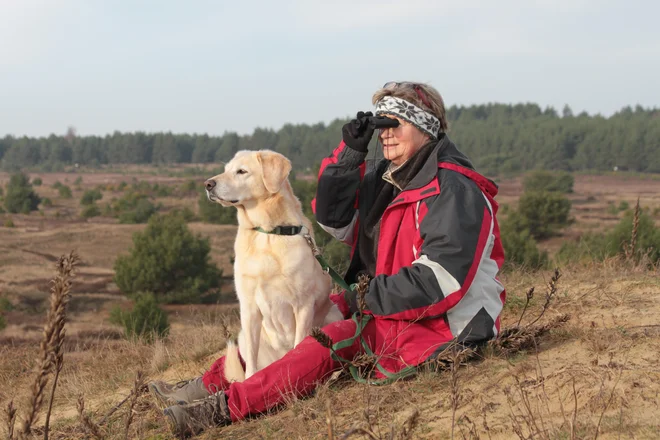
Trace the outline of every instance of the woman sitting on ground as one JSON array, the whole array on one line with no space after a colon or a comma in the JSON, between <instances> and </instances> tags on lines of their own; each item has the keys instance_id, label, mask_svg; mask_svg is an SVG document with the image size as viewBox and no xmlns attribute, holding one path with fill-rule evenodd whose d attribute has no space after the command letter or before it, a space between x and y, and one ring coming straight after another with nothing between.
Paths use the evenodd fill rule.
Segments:
<instances>
[{"instance_id":1,"label":"woman sitting on ground","mask_svg":"<svg viewBox=\"0 0 660 440\"><path fill-rule=\"evenodd\" d=\"M403 82L386 84L373 95L375 115L397 121L396 127L376 129L372 113L362 113L342 127L343 141L321 165L316 198L312 203L317 221L326 231L351 246L351 261L344 280L349 284L357 283L360 275L367 275L369 280L363 316L358 314L356 292L350 289L331 296L347 319L322 328L335 344L334 352L309 336L282 358L242 382L228 383L223 374L224 357L217 360L203 376L178 386L152 382L150 389L159 397L171 405L164 410L175 433L182 436L197 433L210 426L225 425L252 415L262 414L288 400L290 394L306 396L342 366L341 359L353 359L357 354L371 351L379 358L374 380L399 378L415 373L415 367L433 359L451 343L476 344L496 337L500 327L499 316L505 300L505 290L496 277L504 261L497 220L496 185L475 171L470 161L448 137L444 105L440 94L428 84ZM384 158L367 172L365 162L371 138L377 130Z\"/></svg>"}]
</instances>

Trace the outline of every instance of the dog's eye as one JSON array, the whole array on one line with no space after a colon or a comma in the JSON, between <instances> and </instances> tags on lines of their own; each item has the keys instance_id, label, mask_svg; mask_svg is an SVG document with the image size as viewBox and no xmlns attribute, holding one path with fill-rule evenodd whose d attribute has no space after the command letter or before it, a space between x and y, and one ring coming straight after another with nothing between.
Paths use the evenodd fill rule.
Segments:
<instances>
[{"instance_id":1,"label":"dog's eye","mask_svg":"<svg viewBox=\"0 0 660 440\"><path fill-rule=\"evenodd\" d=\"M247 171L243 169L240 169L236 171L236 174L246 174L247 172Z\"/></svg>"}]
</instances>

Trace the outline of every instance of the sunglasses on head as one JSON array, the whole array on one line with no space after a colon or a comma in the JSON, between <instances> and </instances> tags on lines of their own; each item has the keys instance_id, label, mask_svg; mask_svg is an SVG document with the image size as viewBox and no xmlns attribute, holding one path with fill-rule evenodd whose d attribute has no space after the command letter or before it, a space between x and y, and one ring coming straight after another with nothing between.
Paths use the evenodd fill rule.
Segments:
<instances>
[{"instance_id":1,"label":"sunglasses on head","mask_svg":"<svg viewBox=\"0 0 660 440\"><path fill-rule=\"evenodd\" d=\"M423 103L430 109L431 105L426 97L426 95L422 89L418 84L410 82L397 82L391 81L384 84L383 87L385 89L394 89L398 86L411 86Z\"/></svg>"}]
</instances>

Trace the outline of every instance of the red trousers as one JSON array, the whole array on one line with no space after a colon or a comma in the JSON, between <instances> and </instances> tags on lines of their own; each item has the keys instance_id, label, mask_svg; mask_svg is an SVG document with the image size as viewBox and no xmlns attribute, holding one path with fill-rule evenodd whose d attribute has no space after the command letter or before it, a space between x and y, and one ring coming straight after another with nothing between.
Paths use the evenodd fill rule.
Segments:
<instances>
[{"instance_id":1,"label":"red trousers","mask_svg":"<svg viewBox=\"0 0 660 440\"><path fill-rule=\"evenodd\" d=\"M259 371L243 382L228 383L224 376L224 357L219 358L203 376L203 381L210 393L223 389L227 395L232 420L236 421L252 415L263 414L268 410L289 400L292 395L300 397L309 394L335 371L341 368L340 363L332 359L330 351L309 335L296 347L279 360ZM362 335L370 348L379 358L379 362L387 371L396 372L407 366L418 365L430 357L443 344L451 339L451 333L439 332L437 328L419 323L381 319L371 319L362 331ZM322 329L335 343L353 337L357 328L354 320L343 320L328 325ZM359 338L352 345L337 351L338 355L345 359L352 359L363 350Z\"/></svg>"}]
</instances>

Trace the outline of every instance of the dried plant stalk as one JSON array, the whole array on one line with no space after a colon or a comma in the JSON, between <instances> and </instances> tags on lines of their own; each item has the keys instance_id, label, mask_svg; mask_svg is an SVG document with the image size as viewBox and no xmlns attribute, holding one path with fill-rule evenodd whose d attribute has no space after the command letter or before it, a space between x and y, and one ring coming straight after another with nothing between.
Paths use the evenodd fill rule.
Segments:
<instances>
[{"instance_id":1,"label":"dried plant stalk","mask_svg":"<svg viewBox=\"0 0 660 440\"><path fill-rule=\"evenodd\" d=\"M332 349L334 344L331 338L324 332L318 327L314 327L311 331L311 336L324 347L327 348Z\"/></svg>"},{"instance_id":2,"label":"dried plant stalk","mask_svg":"<svg viewBox=\"0 0 660 440\"><path fill-rule=\"evenodd\" d=\"M369 287L370 277L365 274L361 274L358 278L358 282L356 288L356 296L359 314L361 317L366 307L366 296Z\"/></svg>"},{"instance_id":3,"label":"dried plant stalk","mask_svg":"<svg viewBox=\"0 0 660 440\"><path fill-rule=\"evenodd\" d=\"M142 371L138 371L135 379L134 386L132 392L132 397L129 405L127 417L125 425L124 436L125 440L129 438L129 432L130 426L132 422L134 413L133 410L135 406L137 399L140 394L140 390L143 388L144 382L144 375Z\"/></svg>"},{"instance_id":4,"label":"dried plant stalk","mask_svg":"<svg viewBox=\"0 0 660 440\"><path fill-rule=\"evenodd\" d=\"M328 440L333 440L335 439L334 432L332 412L332 405L330 399L326 399L326 421L328 432Z\"/></svg>"},{"instance_id":5,"label":"dried plant stalk","mask_svg":"<svg viewBox=\"0 0 660 440\"><path fill-rule=\"evenodd\" d=\"M639 223L641 211L640 206L640 201L639 197L638 197L634 213L633 220L632 230L631 235L631 239L629 245L625 247L625 256L628 261L632 260L635 254L635 248L637 243L637 239Z\"/></svg>"},{"instance_id":6,"label":"dried plant stalk","mask_svg":"<svg viewBox=\"0 0 660 440\"><path fill-rule=\"evenodd\" d=\"M529 325L521 327L508 328L502 331L496 339L489 341L489 345L504 354L509 354L533 347L535 344L536 338L546 333L550 330L559 327L565 323L570 319L570 315L566 314L562 314L555 317L546 323L541 325Z\"/></svg>"},{"instance_id":7,"label":"dried plant stalk","mask_svg":"<svg viewBox=\"0 0 660 440\"><path fill-rule=\"evenodd\" d=\"M525 304L518 321L517 326L520 326L520 324L526 312L530 302L534 295L535 286L534 288L533 286L527 291L526 296L526 300Z\"/></svg>"},{"instance_id":8,"label":"dried plant stalk","mask_svg":"<svg viewBox=\"0 0 660 440\"><path fill-rule=\"evenodd\" d=\"M545 313L549 307L558 289L557 286L559 278L560 280L561 274L559 268L555 268L555 270L550 282L548 284L548 291L545 298L546 300L542 308L541 312L529 325L535 324Z\"/></svg>"},{"instance_id":9,"label":"dried plant stalk","mask_svg":"<svg viewBox=\"0 0 660 440\"><path fill-rule=\"evenodd\" d=\"M399 440L405 440L412 439L412 434L418 424L420 413L416 408L409 417L404 422L400 433L398 437Z\"/></svg>"},{"instance_id":10,"label":"dried plant stalk","mask_svg":"<svg viewBox=\"0 0 660 440\"><path fill-rule=\"evenodd\" d=\"M58 380L61 370L63 366L63 346L65 331L63 328L62 333L62 337L59 342L57 348L55 355L55 375L52 386L44 427L44 440L48 440L49 430L49 424L52 408Z\"/></svg>"},{"instance_id":11,"label":"dried plant stalk","mask_svg":"<svg viewBox=\"0 0 660 440\"><path fill-rule=\"evenodd\" d=\"M84 431L98 439L103 439L105 436L102 431L100 427L93 422L84 412L84 399L82 395L80 395L77 402L77 408L78 412Z\"/></svg>"},{"instance_id":12,"label":"dried plant stalk","mask_svg":"<svg viewBox=\"0 0 660 440\"><path fill-rule=\"evenodd\" d=\"M44 391L48 381L48 376L56 367L57 354L65 335L64 326L66 319L66 308L69 300L74 268L79 264L79 257L75 252L71 252L68 256L62 255L56 264L57 276L51 281L50 298L50 307L44 328L43 337L40 347L40 356L38 361L39 369L31 390L30 408L18 434L18 438L23 439L30 435L32 426L43 403Z\"/></svg>"},{"instance_id":13,"label":"dried plant stalk","mask_svg":"<svg viewBox=\"0 0 660 440\"><path fill-rule=\"evenodd\" d=\"M13 400L8 403L8 404L5 410L6 418L7 423L8 439L13 439L14 433L14 429L16 418L16 409L13 405Z\"/></svg>"}]
</instances>

